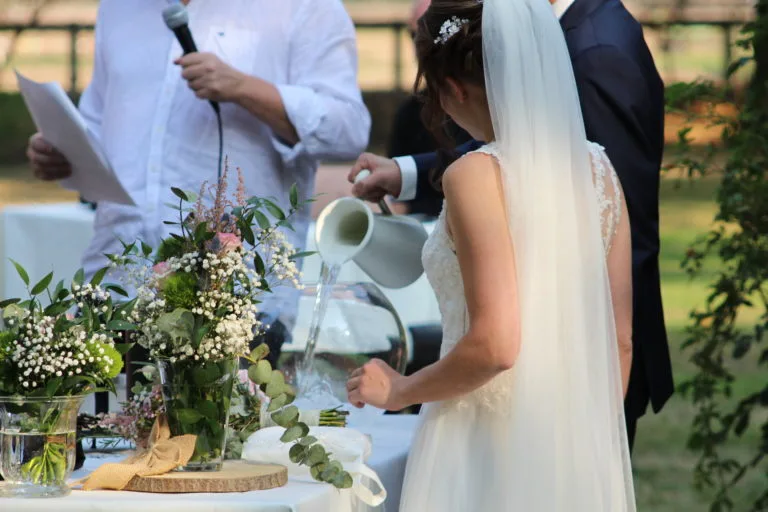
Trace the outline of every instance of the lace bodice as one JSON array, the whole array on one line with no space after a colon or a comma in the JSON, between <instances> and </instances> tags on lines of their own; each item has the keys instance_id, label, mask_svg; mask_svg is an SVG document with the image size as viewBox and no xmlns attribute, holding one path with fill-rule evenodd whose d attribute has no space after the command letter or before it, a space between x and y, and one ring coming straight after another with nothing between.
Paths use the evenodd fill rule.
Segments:
<instances>
[{"instance_id":1,"label":"lace bodice","mask_svg":"<svg viewBox=\"0 0 768 512\"><path fill-rule=\"evenodd\" d=\"M442 319L443 337L441 348L441 357L448 353L466 333L469 323L463 283L453 241L447 230L444 204L433 231L424 245L422 256L425 272L437 298ZM618 179L602 147L594 143L589 143L596 197L600 213L604 247L607 255L618 227L622 210L621 191ZM514 369L498 376L485 385L470 393L459 398L445 402L446 406L470 406L493 407L500 400L504 400L508 395L511 384L511 373ZM475 150L498 158L497 150L492 143Z\"/></svg>"}]
</instances>

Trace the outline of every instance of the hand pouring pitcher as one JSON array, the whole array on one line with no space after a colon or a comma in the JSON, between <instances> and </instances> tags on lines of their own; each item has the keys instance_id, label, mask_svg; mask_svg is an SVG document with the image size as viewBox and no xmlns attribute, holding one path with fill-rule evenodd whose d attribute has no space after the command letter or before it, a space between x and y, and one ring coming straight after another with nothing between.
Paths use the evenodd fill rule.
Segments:
<instances>
[{"instance_id":1,"label":"hand pouring pitcher","mask_svg":"<svg viewBox=\"0 0 768 512\"><path fill-rule=\"evenodd\" d=\"M328 265L339 265L351 259L376 283L387 288L402 288L415 282L423 272L421 252L428 235L420 221L403 216L389 215L375 215L367 204L361 200L350 197L344 197L336 200L324 208L317 219L315 237L317 249L323 261Z\"/></svg>"}]
</instances>

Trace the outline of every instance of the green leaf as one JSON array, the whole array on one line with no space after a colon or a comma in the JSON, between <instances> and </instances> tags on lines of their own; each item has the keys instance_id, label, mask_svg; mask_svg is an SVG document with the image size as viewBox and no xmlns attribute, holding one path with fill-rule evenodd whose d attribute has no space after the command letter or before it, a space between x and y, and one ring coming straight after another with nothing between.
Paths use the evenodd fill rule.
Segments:
<instances>
[{"instance_id":1,"label":"green leaf","mask_svg":"<svg viewBox=\"0 0 768 512\"><path fill-rule=\"evenodd\" d=\"M306 458L305 463L310 466L326 461L327 456L326 452L323 446L319 444L314 444L308 449Z\"/></svg>"},{"instance_id":2,"label":"green leaf","mask_svg":"<svg viewBox=\"0 0 768 512\"><path fill-rule=\"evenodd\" d=\"M117 285L110 284L105 286L105 290L112 291L124 297L128 297L128 293L121 287Z\"/></svg>"},{"instance_id":3,"label":"green leaf","mask_svg":"<svg viewBox=\"0 0 768 512\"><path fill-rule=\"evenodd\" d=\"M202 387L209 386L218 380L222 374L220 368L214 363L209 363L204 365L194 367L192 371L193 379L196 385Z\"/></svg>"},{"instance_id":4,"label":"green leaf","mask_svg":"<svg viewBox=\"0 0 768 512\"><path fill-rule=\"evenodd\" d=\"M47 289L51 282L53 278L53 272L50 272L45 276L32 288L31 293L33 295L37 295L41 293Z\"/></svg>"},{"instance_id":5,"label":"green leaf","mask_svg":"<svg viewBox=\"0 0 768 512\"><path fill-rule=\"evenodd\" d=\"M294 441L308 434L310 428L305 424L299 423L295 425L286 429L286 430L280 438L282 442L286 443Z\"/></svg>"},{"instance_id":6,"label":"green leaf","mask_svg":"<svg viewBox=\"0 0 768 512\"><path fill-rule=\"evenodd\" d=\"M193 336L194 322L194 315L189 311L183 308L179 308L167 313L161 314L157 319L156 324L159 330L168 334L173 339L191 340Z\"/></svg>"},{"instance_id":7,"label":"green leaf","mask_svg":"<svg viewBox=\"0 0 768 512\"><path fill-rule=\"evenodd\" d=\"M294 406L290 406L271 414L272 420L278 425L284 428L288 428L293 426L298 421L299 415L299 409Z\"/></svg>"},{"instance_id":8,"label":"green leaf","mask_svg":"<svg viewBox=\"0 0 768 512\"><path fill-rule=\"evenodd\" d=\"M84 282L85 278L85 274L83 269L81 267L75 274L72 281L73 284L82 285Z\"/></svg>"},{"instance_id":9,"label":"green leaf","mask_svg":"<svg viewBox=\"0 0 768 512\"><path fill-rule=\"evenodd\" d=\"M322 481L321 478L322 473L328 468L328 463L322 462L312 466L310 469L310 473L313 478L318 481Z\"/></svg>"},{"instance_id":10,"label":"green leaf","mask_svg":"<svg viewBox=\"0 0 768 512\"><path fill-rule=\"evenodd\" d=\"M243 222L240 228L241 234L246 243L252 246L255 245L255 236L251 227L248 223Z\"/></svg>"},{"instance_id":11,"label":"green leaf","mask_svg":"<svg viewBox=\"0 0 768 512\"><path fill-rule=\"evenodd\" d=\"M51 397L56 395L56 393L64 380L63 377L56 377L49 380L46 384L45 391L47 396Z\"/></svg>"},{"instance_id":12,"label":"green leaf","mask_svg":"<svg viewBox=\"0 0 768 512\"><path fill-rule=\"evenodd\" d=\"M187 425L195 424L204 417L201 413L194 409L188 408L180 408L174 410L174 413L180 423Z\"/></svg>"},{"instance_id":13,"label":"green leaf","mask_svg":"<svg viewBox=\"0 0 768 512\"><path fill-rule=\"evenodd\" d=\"M299 442L301 445L305 446L309 446L318 441L314 436L312 436L308 435L308 436L302 438Z\"/></svg>"},{"instance_id":14,"label":"green leaf","mask_svg":"<svg viewBox=\"0 0 768 512\"><path fill-rule=\"evenodd\" d=\"M332 483L336 488L343 489L350 489L353 485L353 480L351 476L348 472L344 471L334 479Z\"/></svg>"},{"instance_id":15,"label":"green leaf","mask_svg":"<svg viewBox=\"0 0 768 512\"><path fill-rule=\"evenodd\" d=\"M279 220L285 220L286 216L282 209L273 202L265 198L263 201L265 207L270 213L274 217Z\"/></svg>"},{"instance_id":16,"label":"green leaf","mask_svg":"<svg viewBox=\"0 0 768 512\"><path fill-rule=\"evenodd\" d=\"M0 302L0 309L4 309L6 307L10 305L19 303L22 300L18 298L10 298L12 299L8 299L1 301Z\"/></svg>"},{"instance_id":17,"label":"green leaf","mask_svg":"<svg viewBox=\"0 0 768 512\"><path fill-rule=\"evenodd\" d=\"M317 251L302 251L294 254L289 257L289 260L295 260L308 257L313 255L317 253Z\"/></svg>"},{"instance_id":18,"label":"green leaf","mask_svg":"<svg viewBox=\"0 0 768 512\"><path fill-rule=\"evenodd\" d=\"M209 400L203 400L203 401L196 403L198 413L199 412L209 420L217 421L219 416L219 411L217 405L213 401Z\"/></svg>"},{"instance_id":19,"label":"green leaf","mask_svg":"<svg viewBox=\"0 0 768 512\"><path fill-rule=\"evenodd\" d=\"M194 239L196 243L201 243L209 232L206 222L201 222L196 226L194 234Z\"/></svg>"},{"instance_id":20,"label":"green leaf","mask_svg":"<svg viewBox=\"0 0 768 512\"><path fill-rule=\"evenodd\" d=\"M270 383L272 372L271 364L267 361L262 359L258 361L256 365L251 365L248 370L249 379L260 386Z\"/></svg>"},{"instance_id":21,"label":"green leaf","mask_svg":"<svg viewBox=\"0 0 768 512\"><path fill-rule=\"evenodd\" d=\"M108 330L115 331L132 331L137 328L133 323L123 320L116 319L110 321L106 326Z\"/></svg>"},{"instance_id":22,"label":"green leaf","mask_svg":"<svg viewBox=\"0 0 768 512\"><path fill-rule=\"evenodd\" d=\"M291 207L295 209L299 206L299 202L297 185L294 183L291 187L289 192L289 196Z\"/></svg>"},{"instance_id":23,"label":"green leaf","mask_svg":"<svg viewBox=\"0 0 768 512\"><path fill-rule=\"evenodd\" d=\"M286 388L287 387L285 383L284 376L281 372L277 371L272 371L269 381L266 388L265 392L270 398L274 398L280 394L285 392Z\"/></svg>"},{"instance_id":24,"label":"green leaf","mask_svg":"<svg viewBox=\"0 0 768 512\"><path fill-rule=\"evenodd\" d=\"M143 241L141 241L141 245L142 253L144 257L148 257L151 255L152 251L152 247L147 244Z\"/></svg>"},{"instance_id":25,"label":"green leaf","mask_svg":"<svg viewBox=\"0 0 768 512\"><path fill-rule=\"evenodd\" d=\"M90 282L93 286L96 286L101 284L106 274L109 270L108 266L103 268L99 269L94 275Z\"/></svg>"},{"instance_id":26,"label":"green leaf","mask_svg":"<svg viewBox=\"0 0 768 512\"><path fill-rule=\"evenodd\" d=\"M188 202L189 200L187 194L182 190L176 187L171 187L171 192L172 190L173 194L183 201Z\"/></svg>"},{"instance_id":27,"label":"green leaf","mask_svg":"<svg viewBox=\"0 0 768 512\"><path fill-rule=\"evenodd\" d=\"M289 450L289 457L291 461L296 464L302 464L306 458L307 454L305 447L297 443L292 446Z\"/></svg>"},{"instance_id":28,"label":"green leaf","mask_svg":"<svg viewBox=\"0 0 768 512\"><path fill-rule=\"evenodd\" d=\"M259 253L255 253L254 260L254 267L257 273L261 276L263 276L265 272L265 264L260 254Z\"/></svg>"},{"instance_id":29,"label":"green leaf","mask_svg":"<svg viewBox=\"0 0 768 512\"><path fill-rule=\"evenodd\" d=\"M254 211L253 213L256 220L259 226L263 230L269 230L272 226L269 220L264 214L259 211Z\"/></svg>"},{"instance_id":30,"label":"green leaf","mask_svg":"<svg viewBox=\"0 0 768 512\"><path fill-rule=\"evenodd\" d=\"M276 397L271 400L267 409L267 412L273 412L278 410L286 405L288 398L287 394L282 393Z\"/></svg>"},{"instance_id":31,"label":"green leaf","mask_svg":"<svg viewBox=\"0 0 768 512\"><path fill-rule=\"evenodd\" d=\"M263 359L268 356L269 352L269 347L266 343L262 343L254 348L249 355L250 359L255 361L259 361Z\"/></svg>"},{"instance_id":32,"label":"green leaf","mask_svg":"<svg viewBox=\"0 0 768 512\"><path fill-rule=\"evenodd\" d=\"M10 260L14 266L19 276L22 280L26 286L29 286L29 277L27 272L26 271L19 263L12 259L10 259Z\"/></svg>"}]
</instances>

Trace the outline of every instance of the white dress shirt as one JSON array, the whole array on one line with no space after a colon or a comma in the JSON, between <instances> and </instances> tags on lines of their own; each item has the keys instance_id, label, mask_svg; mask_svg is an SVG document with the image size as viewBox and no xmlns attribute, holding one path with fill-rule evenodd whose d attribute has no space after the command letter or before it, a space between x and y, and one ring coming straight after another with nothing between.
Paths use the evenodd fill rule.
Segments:
<instances>
[{"instance_id":1,"label":"white dress shirt","mask_svg":"<svg viewBox=\"0 0 768 512\"><path fill-rule=\"evenodd\" d=\"M248 195L272 196L287 210L290 185L296 183L302 197L312 196L317 162L322 159L354 159L367 145L371 120L357 84L357 57L354 27L340 0L192 0L188 6L190 29L200 51L213 52L232 67L275 84L301 141L291 148L276 138L269 127L237 104L221 103L224 132L224 153L230 164L229 187L233 191L237 184L236 168L242 169ZM176 227L162 224L174 213L166 204L176 202L170 187L198 191L204 181L215 185L218 165L218 131L214 113L208 102L196 98L173 61L183 52L162 18L165 0L101 0L96 25L94 75L78 106L92 131L99 137L119 179L138 207L99 203L96 213L94 236L83 258L84 269L89 276L108 262L103 255L121 251L119 239L129 243L140 238L155 247ZM310 218L309 208L293 221L296 231L287 233L291 243L303 247ZM263 311L277 314L294 295L287 287L260 306Z\"/></svg>"},{"instance_id":2,"label":"white dress shirt","mask_svg":"<svg viewBox=\"0 0 768 512\"><path fill-rule=\"evenodd\" d=\"M400 168L401 176L401 190L399 195L396 199L402 201L408 201L412 200L416 197L418 177L418 172L415 160L410 156L400 156L393 159ZM557 17L561 18L562 16L574 2L576 0L555 0L552 5L554 11Z\"/></svg>"}]
</instances>

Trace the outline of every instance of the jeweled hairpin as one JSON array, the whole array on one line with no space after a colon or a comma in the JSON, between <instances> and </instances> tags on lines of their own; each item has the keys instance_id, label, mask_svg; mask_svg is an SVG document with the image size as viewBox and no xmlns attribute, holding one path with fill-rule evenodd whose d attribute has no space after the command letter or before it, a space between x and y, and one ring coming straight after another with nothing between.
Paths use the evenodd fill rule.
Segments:
<instances>
[{"instance_id":1,"label":"jeweled hairpin","mask_svg":"<svg viewBox=\"0 0 768 512\"><path fill-rule=\"evenodd\" d=\"M468 19L461 18L461 19L456 16L452 16L452 17L444 21L440 28L438 37L434 39L434 44L444 44L453 36L460 31L462 26L470 22Z\"/></svg>"}]
</instances>

